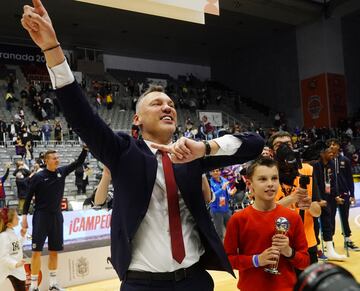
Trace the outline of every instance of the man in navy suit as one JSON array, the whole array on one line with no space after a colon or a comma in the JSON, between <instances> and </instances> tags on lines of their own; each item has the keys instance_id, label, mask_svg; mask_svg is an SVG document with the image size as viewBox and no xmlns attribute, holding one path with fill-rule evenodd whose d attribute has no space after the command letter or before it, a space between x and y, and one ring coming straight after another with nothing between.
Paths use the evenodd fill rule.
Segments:
<instances>
[{"instance_id":1,"label":"man in navy suit","mask_svg":"<svg viewBox=\"0 0 360 291\"><path fill-rule=\"evenodd\" d=\"M255 158L261 153L264 143L260 136L250 133L229 135L207 142L197 142L183 137L172 144L171 139L176 127L177 115L173 102L163 91L161 87L152 87L140 97L137 103L134 122L141 130L143 139L136 140L124 133L114 133L91 108L74 78L67 64L49 17L40 0L33 0L33 7L24 6L22 25L29 33L34 42L41 48L45 55L51 79L67 120L74 130L88 146L92 153L110 169L114 188L114 195L111 232L111 261L122 282L121 290L127 291L140 290L213 290L213 281L205 269L224 270L233 274L222 245L207 212L201 189L202 174L211 169L244 162Z\"/></svg>"}]
</instances>

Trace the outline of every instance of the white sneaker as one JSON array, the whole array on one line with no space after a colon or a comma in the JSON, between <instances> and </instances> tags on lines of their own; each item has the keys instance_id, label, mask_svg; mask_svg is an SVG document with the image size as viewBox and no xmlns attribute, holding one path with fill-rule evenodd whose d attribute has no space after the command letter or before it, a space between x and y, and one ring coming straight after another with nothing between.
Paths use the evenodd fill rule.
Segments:
<instances>
[{"instance_id":1,"label":"white sneaker","mask_svg":"<svg viewBox=\"0 0 360 291\"><path fill-rule=\"evenodd\" d=\"M52 286L49 286L49 291L66 291L66 289L62 288L57 284L56 284Z\"/></svg>"},{"instance_id":2,"label":"white sneaker","mask_svg":"<svg viewBox=\"0 0 360 291\"><path fill-rule=\"evenodd\" d=\"M34 288L30 286L29 289L29 291L39 291L39 289L38 288Z\"/></svg>"}]
</instances>

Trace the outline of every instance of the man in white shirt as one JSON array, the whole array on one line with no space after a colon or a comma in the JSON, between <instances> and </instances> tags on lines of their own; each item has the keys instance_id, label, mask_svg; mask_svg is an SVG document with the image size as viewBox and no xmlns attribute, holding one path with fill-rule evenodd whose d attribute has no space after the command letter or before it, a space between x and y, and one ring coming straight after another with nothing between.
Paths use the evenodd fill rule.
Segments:
<instances>
[{"instance_id":1,"label":"man in white shirt","mask_svg":"<svg viewBox=\"0 0 360 291\"><path fill-rule=\"evenodd\" d=\"M173 101L164 92L161 86L153 86L138 99L133 121L141 130L143 139L136 140L124 133L114 133L91 108L75 80L67 64L49 17L40 0L33 0L34 7L25 6L22 20L22 24L33 40L44 52L52 83L67 120L96 157L110 169L114 188L114 195L111 232L111 261L121 280L123 280L121 290L128 291L137 290L156 291L161 290L213 290L213 281L205 269L225 270L233 274L222 245L210 220L202 194L201 188L202 174L211 169L244 162L256 157L261 153L264 143L260 136L250 133L228 135L211 141L197 142L183 137L175 143L171 143L172 136L176 129L177 115Z\"/></svg>"}]
</instances>

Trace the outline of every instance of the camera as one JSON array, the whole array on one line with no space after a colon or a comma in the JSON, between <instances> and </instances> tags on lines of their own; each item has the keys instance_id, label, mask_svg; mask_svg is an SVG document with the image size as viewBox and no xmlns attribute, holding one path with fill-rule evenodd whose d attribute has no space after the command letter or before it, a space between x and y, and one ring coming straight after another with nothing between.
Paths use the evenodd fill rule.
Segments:
<instances>
[{"instance_id":1,"label":"camera","mask_svg":"<svg viewBox=\"0 0 360 291\"><path fill-rule=\"evenodd\" d=\"M295 151L286 144L282 143L276 151L275 155L275 159L276 159L279 165L279 175L280 183L283 183L287 185L292 185L294 180L299 174L298 170L302 168L302 165L299 152Z\"/></svg>"},{"instance_id":2,"label":"camera","mask_svg":"<svg viewBox=\"0 0 360 291\"><path fill-rule=\"evenodd\" d=\"M343 290L360 291L360 285L357 283L352 274L343 268L337 265L329 263L325 263L323 264L313 264L308 267L304 272L302 272L294 288L294 291L336 291Z\"/></svg>"}]
</instances>

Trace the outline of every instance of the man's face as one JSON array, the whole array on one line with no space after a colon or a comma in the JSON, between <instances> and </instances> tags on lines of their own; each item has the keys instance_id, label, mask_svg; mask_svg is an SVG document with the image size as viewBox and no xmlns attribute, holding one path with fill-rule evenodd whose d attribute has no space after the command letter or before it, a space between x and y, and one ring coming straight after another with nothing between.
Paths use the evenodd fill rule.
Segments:
<instances>
[{"instance_id":1,"label":"man's face","mask_svg":"<svg viewBox=\"0 0 360 291\"><path fill-rule=\"evenodd\" d=\"M46 159L45 160L46 165L48 169L56 169L58 167L60 160L59 162L59 157L57 153L51 153L53 154L48 154Z\"/></svg>"},{"instance_id":2,"label":"man's face","mask_svg":"<svg viewBox=\"0 0 360 291\"><path fill-rule=\"evenodd\" d=\"M161 92L151 92L142 99L138 105L138 110L134 117L134 124L141 127L144 138L146 138L145 134L150 134L152 136L156 136L160 134L167 134L171 135L175 132L177 120L177 114L175 108L174 103L165 93Z\"/></svg>"},{"instance_id":3,"label":"man's face","mask_svg":"<svg viewBox=\"0 0 360 291\"><path fill-rule=\"evenodd\" d=\"M255 195L255 199L259 201L271 201L275 199L279 185L279 175L277 167L257 166L252 177L252 178L248 180L248 186L250 189L252 194Z\"/></svg>"},{"instance_id":4,"label":"man's face","mask_svg":"<svg viewBox=\"0 0 360 291\"><path fill-rule=\"evenodd\" d=\"M326 161L329 161L333 159L334 157L334 152L329 148L327 148L327 149L320 153L321 158Z\"/></svg>"},{"instance_id":5,"label":"man's face","mask_svg":"<svg viewBox=\"0 0 360 291\"><path fill-rule=\"evenodd\" d=\"M275 154L276 152L280 146L280 145L285 143L286 144L292 149L293 149L293 145L290 137L286 136L282 137L278 137L274 139L273 144L273 150Z\"/></svg>"}]
</instances>

